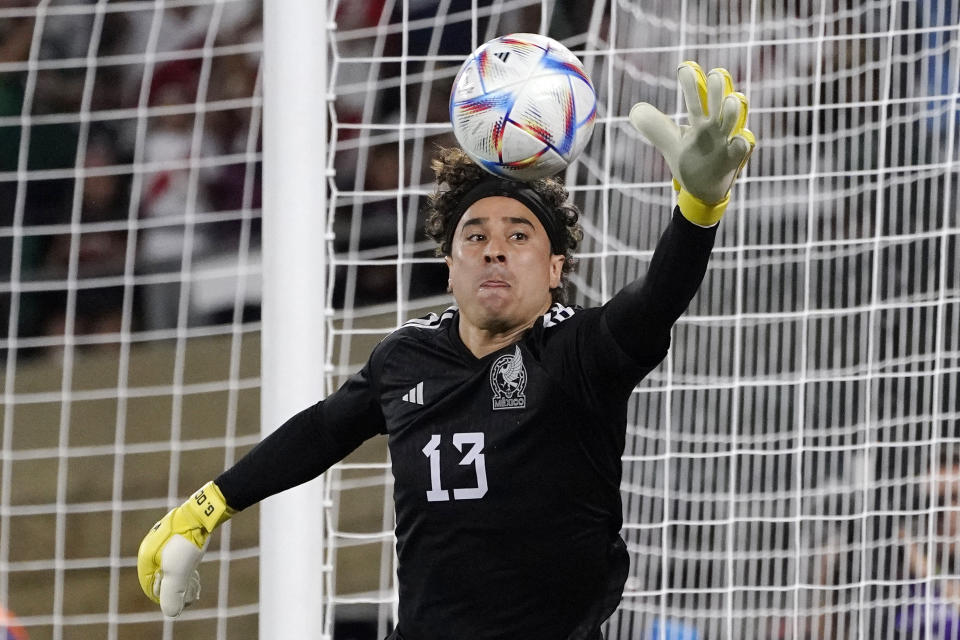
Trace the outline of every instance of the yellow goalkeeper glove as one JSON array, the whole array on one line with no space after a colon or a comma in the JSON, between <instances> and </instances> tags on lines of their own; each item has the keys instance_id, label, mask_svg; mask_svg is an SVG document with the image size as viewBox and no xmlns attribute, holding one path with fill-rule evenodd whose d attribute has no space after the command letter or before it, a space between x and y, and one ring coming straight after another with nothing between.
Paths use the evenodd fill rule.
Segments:
<instances>
[{"instance_id":1,"label":"yellow goalkeeper glove","mask_svg":"<svg viewBox=\"0 0 960 640\"><path fill-rule=\"evenodd\" d=\"M637 103L628 114L632 125L660 151L672 172L675 188L679 191L678 202L681 212L688 220L701 226L712 226L720 220L729 201L729 191L756 145L754 134L745 128L749 103L743 94L733 91L733 82L727 69L715 68L707 76L696 62L686 61L678 67L678 80L688 112L688 125L679 126L669 117L648 103Z\"/></svg>"},{"instance_id":2,"label":"yellow goalkeeper glove","mask_svg":"<svg viewBox=\"0 0 960 640\"><path fill-rule=\"evenodd\" d=\"M208 482L181 506L173 509L152 527L141 543L138 554L137 567L140 585L147 597L160 604L162 612L167 616L176 617L199 597L200 587L198 567L209 542L209 537L213 530L232 516L234 512L227 504L219 488L212 482Z\"/></svg>"}]
</instances>

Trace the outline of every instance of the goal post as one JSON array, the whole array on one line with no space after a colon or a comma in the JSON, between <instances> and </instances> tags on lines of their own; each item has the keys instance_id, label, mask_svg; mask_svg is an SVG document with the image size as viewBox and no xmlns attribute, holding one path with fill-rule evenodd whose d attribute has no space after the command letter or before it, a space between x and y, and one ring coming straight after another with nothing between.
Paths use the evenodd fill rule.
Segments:
<instances>
[{"instance_id":1,"label":"goal post","mask_svg":"<svg viewBox=\"0 0 960 640\"><path fill-rule=\"evenodd\" d=\"M327 258L327 179L328 57L326 0L266 0L264 4L264 123L262 361L261 368L262 434L265 438L291 416L324 397L327 355ZM325 545L324 519L328 500L323 476L266 500L260 505L260 638L330 638L332 625L324 625Z\"/></svg>"}]
</instances>

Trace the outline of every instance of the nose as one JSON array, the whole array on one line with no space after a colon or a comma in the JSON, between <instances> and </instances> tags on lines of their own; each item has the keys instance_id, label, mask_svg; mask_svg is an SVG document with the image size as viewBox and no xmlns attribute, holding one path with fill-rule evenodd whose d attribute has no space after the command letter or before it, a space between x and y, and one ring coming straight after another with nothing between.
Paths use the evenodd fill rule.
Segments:
<instances>
[{"instance_id":1,"label":"nose","mask_svg":"<svg viewBox=\"0 0 960 640\"><path fill-rule=\"evenodd\" d=\"M484 251L484 259L486 263L504 263L506 259L505 251L503 241L498 239L490 238L486 244Z\"/></svg>"}]
</instances>

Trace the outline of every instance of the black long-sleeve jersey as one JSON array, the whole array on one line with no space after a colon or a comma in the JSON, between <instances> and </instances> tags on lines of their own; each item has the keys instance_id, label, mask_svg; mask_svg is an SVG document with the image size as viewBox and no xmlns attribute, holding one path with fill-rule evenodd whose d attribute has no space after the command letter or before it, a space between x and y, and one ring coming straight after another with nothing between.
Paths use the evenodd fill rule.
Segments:
<instances>
[{"instance_id":1,"label":"black long-sleeve jersey","mask_svg":"<svg viewBox=\"0 0 960 640\"><path fill-rule=\"evenodd\" d=\"M365 366L332 395L291 419L216 481L230 505L238 509L318 475L372 435L387 433L394 478L400 607L398 629L404 640L475 639L573 640L595 637L599 626L618 606L628 571L628 556L619 533L622 523L620 485L628 399L633 388L667 353L670 329L700 285L716 231L694 226L676 212L661 239L645 279L627 286L603 307L584 309L554 305L518 342L478 359L460 341L458 309L408 322L377 345Z\"/></svg>"}]
</instances>

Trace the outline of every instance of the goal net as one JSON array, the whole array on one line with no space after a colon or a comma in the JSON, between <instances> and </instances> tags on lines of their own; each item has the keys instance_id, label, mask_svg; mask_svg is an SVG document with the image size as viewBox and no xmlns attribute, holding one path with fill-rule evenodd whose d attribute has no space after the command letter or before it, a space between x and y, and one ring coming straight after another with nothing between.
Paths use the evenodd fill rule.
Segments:
<instances>
[{"instance_id":1,"label":"goal net","mask_svg":"<svg viewBox=\"0 0 960 640\"><path fill-rule=\"evenodd\" d=\"M597 306L644 272L675 201L667 167L625 119L638 100L681 116L675 69L684 59L727 68L750 101L749 125L759 144L733 194L703 287L674 331L670 355L635 391L630 404L621 497L631 568L622 605L604 628L607 639L948 638L960 628L960 304L958 169L960 147L960 0L760 1L379 0L328 3L330 50L329 121L327 239L327 319L326 393L361 366L374 343L409 318L448 306L445 269L422 232L422 207L432 179L427 163L437 147L453 144L447 108L450 84L465 55L492 36L521 31L550 34L580 56L599 93L599 114L592 141L565 179L583 213L585 237L572 283L575 303ZM138 589L134 561L139 540L156 518L259 441L260 344L261 251L262 6L254 0L41 1L0 3L0 308L4 395L0 455L0 605L15 613L32 638L257 638L258 510L253 507L217 532L202 567L203 597L176 622L166 621ZM324 633L335 638L383 639L396 618L392 483L384 440L375 438L326 475L324 510Z\"/></svg>"}]
</instances>

